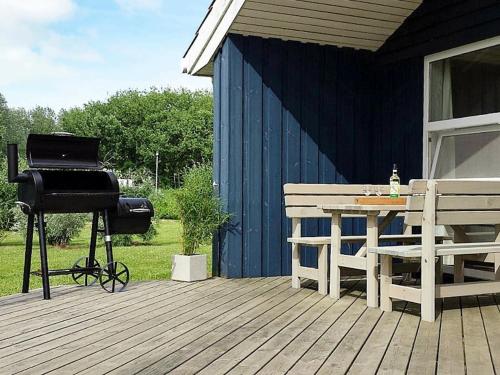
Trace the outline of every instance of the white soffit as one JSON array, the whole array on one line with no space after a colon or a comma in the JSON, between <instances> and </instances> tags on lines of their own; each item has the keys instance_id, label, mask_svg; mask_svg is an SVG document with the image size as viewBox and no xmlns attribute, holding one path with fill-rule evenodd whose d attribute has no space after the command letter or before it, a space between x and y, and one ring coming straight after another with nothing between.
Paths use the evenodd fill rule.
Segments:
<instances>
[{"instance_id":1,"label":"white soffit","mask_svg":"<svg viewBox=\"0 0 500 375\"><path fill-rule=\"evenodd\" d=\"M410 14L421 4L423 0L214 0L193 41L182 61L183 72L194 75L212 75L212 64L214 55L227 34L231 33L312 43L323 45L332 45L374 51L381 47L389 36L393 34Z\"/></svg>"}]
</instances>

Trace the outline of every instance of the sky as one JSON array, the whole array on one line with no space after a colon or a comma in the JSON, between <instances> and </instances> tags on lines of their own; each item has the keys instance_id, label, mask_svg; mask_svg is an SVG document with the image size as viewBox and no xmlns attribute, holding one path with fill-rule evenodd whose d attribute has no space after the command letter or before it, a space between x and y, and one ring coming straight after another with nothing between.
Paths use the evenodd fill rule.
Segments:
<instances>
[{"instance_id":1,"label":"sky","mask_svg":"<svg viewBox=\"0 0 500 375\"><path fill-rule=\"evenodd\" d=\"M0 93L4 95L10 107L32 108L38 105L58 110L82 105L91 100L102 100L119 90L131 89L147 89L151 87L163 87L197 89L211 89L211 78L195 77L182 74L180 62L208 8L211 0L0 0Z\"/></svg>"}]
</instances>

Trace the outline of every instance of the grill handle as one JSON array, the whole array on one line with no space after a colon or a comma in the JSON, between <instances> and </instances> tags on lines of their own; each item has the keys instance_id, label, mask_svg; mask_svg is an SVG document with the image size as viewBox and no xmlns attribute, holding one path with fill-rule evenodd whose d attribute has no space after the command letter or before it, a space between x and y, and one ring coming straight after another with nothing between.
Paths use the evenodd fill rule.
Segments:
<instances>
[{"instance_id":1,"label":"grill handle","mask_svg":"<svg viewBox=\"0 0 500 375\"><path fill-rule=\"evenodd\" d=\"M136 208L134 209L130 209L130 212L135 213L150 213L150 209L148 208Z\"/></svg>"},{"instance_id":2,"label":"grill handle","mask_svg":"<svg viewBox=\"0 0 500 375\"><path fill-rule=\"evenodd\" d=\"M30 210L31 212L31 206L28 204L24 202L20 201L15 201L14 203L22 208L23 207L27 208L29 212Z\"/></svg>"}]
</instances>

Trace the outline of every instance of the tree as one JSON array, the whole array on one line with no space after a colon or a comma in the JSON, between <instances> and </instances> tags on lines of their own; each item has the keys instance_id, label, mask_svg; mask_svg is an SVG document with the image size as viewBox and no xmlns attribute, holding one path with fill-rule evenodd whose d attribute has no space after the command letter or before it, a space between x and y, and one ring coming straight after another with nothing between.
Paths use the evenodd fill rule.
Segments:
<instances>
[{"instance_id":1,"label":"tree","mask_svg":"<svg viewBox=\"0 0 500 375\"><path fill-rule=\"evenodd\" d=\"M7 102L4 96L0 93L0 140L1 144L5 143L6 130L7 124L9 120L8 118L9 116L9 109L7 105Z\"/></svg>"},{"instance_id":2,"label":"tree","mask_svg":"<svg viewBox=\"0 0 500 375\"><path fill-rule=\"evenodd\" d=\"M60 130L56 115L53 109L39 106L29 112L30 122L30 133L42 134L46 134L59 131Z\"/></svg>"},{"instance_id":3,"label":"tree","mask_svg":"<svg viewBox=\"0 0 500 375\"><path fill-rule=\"evenodd\" d=\"M130 169L146 168L151 171L155 171L155 155L158 150L160 157L160 176L163 183L168 185L172 183L174 174L179 173L185 168L199 162L211 160L212 150L212 96L206 91L164 90L153 89L149 91L138 91L132 90L119 92L112 96L105 102L90 102L82 108L74 108L60 113L59 118L60 129L79 135L94 136L101 138L101 158L109 162L117 169L125 172Z\"/></svg>"}]
</instances>

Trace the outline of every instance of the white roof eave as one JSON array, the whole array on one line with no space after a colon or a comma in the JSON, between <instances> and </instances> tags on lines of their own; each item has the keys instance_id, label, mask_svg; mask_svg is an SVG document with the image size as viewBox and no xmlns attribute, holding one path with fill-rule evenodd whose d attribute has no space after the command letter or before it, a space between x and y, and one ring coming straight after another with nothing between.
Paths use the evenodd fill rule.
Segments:
<instances>
[{"instance_id":1,"label":"white roof eave","mask_svg":"<svg viewBox=\"0 0 500 375\"><path fill-rule=\"evenodd\" d=\"M183 72L191 75L206 76L212 75L213 59L228 33L256 36L266 38L273 38L325 45L332 45L372 51L378 50L416 8L421 4L423 0L257 0L214 0L192 43L181 62Z\"/></svg>"},{"instance_id":2,"label":"white roof eave","mask_svg":"<svg viewBox=\"0 0 500 375\"><path fill-rule=\"evenodd\" d=\"M213 7L198 31L197 36L193 43L182 60L181 65L183 73L195 75L206 66L210 63L217 50L225 37L243 5L246 0L224 0L214 2Z\"/></svg>"}]
</instances>

